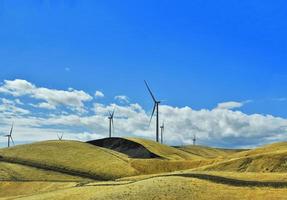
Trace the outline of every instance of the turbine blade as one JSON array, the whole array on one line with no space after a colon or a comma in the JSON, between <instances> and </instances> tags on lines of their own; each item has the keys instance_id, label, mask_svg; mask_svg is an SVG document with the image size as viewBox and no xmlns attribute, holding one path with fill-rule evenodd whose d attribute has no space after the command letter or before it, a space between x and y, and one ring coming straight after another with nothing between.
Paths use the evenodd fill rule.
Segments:
<instances>
[{"instance_id":1,"label":"turbine blade","mask_svg":"<svg viewBox=\"0 0 287 200\"><path fill-rule=\"evenodd\" d=\"M149 123L150 126L151 122L151 121L155 112L156 106L156 105L155 103L153 109Z\"/></svg>"},{"instance_id":2,"label":"turbine blade","mask_svg":"<svg viewBox=\"0 0 287 200\"><path fill-rule=\"evenodd\" d=\"M149 87L147 82L145 81L144 81L147 88L154 102L156 102L156 100L150 88Z\"/></svg>"},{"instance_id":3,"label":"turbine blade","mask_svg":"<svg viewBox=\"0 0 287 200\"><path fill-rule=\"evenodd\" d=\"M14 139L13 141L12 135L10 138L14 146L15 146Z\"/></svg>"},{"instance_id":4,"label":"turbine blade","mask_svg":"<svg viewBox=\"0 0 287 200\"><path fill-rule=\"evenodd\" d=\"M114 117L115 109L115 107L111 115L112 119Z\"/></svg>"},{"instance_id":5,"label":"turbine blade","mask_svg":"<svg viewBox=\"0 0 287 200\"><path fill-rule=\"evenodd\" d=\"M11 136L13 131L14 123L12 123L11 130L10 129L10 134L9 135Z\"/></svg>"}]
</instances>

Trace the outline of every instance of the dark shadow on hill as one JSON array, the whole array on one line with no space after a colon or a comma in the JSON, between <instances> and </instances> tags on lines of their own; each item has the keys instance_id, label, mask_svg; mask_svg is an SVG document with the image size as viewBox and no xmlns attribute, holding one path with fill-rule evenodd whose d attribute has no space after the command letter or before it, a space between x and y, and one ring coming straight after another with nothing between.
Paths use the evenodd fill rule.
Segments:
<instances>
[{"instance_id":1,"label":"dark shadow on hill","mask_svg":"<svg viewBox=\"0 0 287 200\"><path fill-rule=\"evenodd\" d=\"M132 158L144 159L155 158L161 158L161 157L153 153L147 149L147 148L140 144L123 138L105 138L103 139L88 141L87 143L95 145L101 147L113 150L127 155Z\"/></svg>"}]
</instances>

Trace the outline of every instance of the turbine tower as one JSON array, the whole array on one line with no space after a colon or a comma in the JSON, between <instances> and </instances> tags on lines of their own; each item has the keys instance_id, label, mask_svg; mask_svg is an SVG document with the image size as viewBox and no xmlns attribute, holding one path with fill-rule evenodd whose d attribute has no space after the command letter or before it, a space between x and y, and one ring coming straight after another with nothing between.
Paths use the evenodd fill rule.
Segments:
<instances>
[{"instance_id":1,"label":"turbine tower","mask_svg":"<svg viewBox=\"0 0 287 200\"><path fill-rule=\"evenodd\" d=\"M192 140L193 140L193 145L196 145L196 141L197 139L195 134Z\"/></svg>"},{"instance_id":2,"label":"turbine tower","mask_svg":"<svg viewBox=\"0 0 287 200\"><path fill-rule=\"evenodd\" d=\"M8 141L8 149L10 146L11 140L14 146L15 144L12 136L14 124L13 122L10 130L10 133L7 135L4 136L7 137Z\"/></svg>"},{"instance_id":3,"label":"turbine tower","mask_svg":"<svg viewBox=\"0 0 287 200\"><path fill-rule=\"evenodd\" d=\"M112 113L110 111L109 114L108 118L109 120L109 138L113 137L112 136L112 127L114 132L114 120L113 122L115 110L115 108Z\"/></svg>"},{"instance_id":4,"label":"turbine tower","mask_svg":"<svg viewBox=\"0 0 287 200\"><path fill-rule=\"evenodd\" d=\"M161 131L161 144L163 144L163 135L165 126L164 128L164 121L160 127Z\"/></svg>"},{"instance_id":5,"label":"turbine tower","mask_svg":"<svg viewBox=\"0 0 287 200\"><path fill-rule=\"evenodd\" d=\"M144 81L147 88L154 102L154 104L152 114L150 120L150 124L152 119L152 118L156 110L156 142L159 142L159 105L161 102L157 100L156 99L148 85L146 81Z\"/></svg>"}]
</instances>

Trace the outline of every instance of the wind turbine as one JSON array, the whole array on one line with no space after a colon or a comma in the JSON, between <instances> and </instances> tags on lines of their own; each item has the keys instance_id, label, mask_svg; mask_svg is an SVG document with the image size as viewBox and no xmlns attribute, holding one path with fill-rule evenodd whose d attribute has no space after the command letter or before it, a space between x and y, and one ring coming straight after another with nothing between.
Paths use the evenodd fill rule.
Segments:
<instances>
[{"instance_id":1,"label":"wind turbine","mask_svg":"<svg viewBox=\"0 0 287 200\"><path fill-rule=\"evenodd\" d=\"M195 134L192 140L193 140L193 145L196 145L196 141L197 139Z\"/></svg>"},{"instance_id":2,"label":"wind turbine","mask_svg":"<svg viewBox=\"0 0 287 200\"><path fill-rule=\"evenodd\" d=\"M150 123L149 123L150 125L153 116L156 110L156 142L159 142L159 105L161 102L157 100L156 99L148 85L146 81L144 81L147 88L154 102L154 104L152 114L150 119Z\"/></svg>"},{"instance_id":3,"label":"wind turbine","mask_svg":"<svg viewBox=\"0 0 287 200\"><path fill-rule=\"evenodd\" d=\"M109 114L108 118L109 120L109 136L111 139L112 135L112 127L114 132L114 120L113 122L115 110L115 108L112 113L110 111Z\"/></svg>"},{"instance_id":4,"label":"wind turbine","mask_svg":"<svg viewBox=\"0 0 287 200\"><path fill-rule=\"evenodd\" d=\"M164 128L164 121L160 127L161 131L161 144L163 144L163 135L165 126Z\"/></svg>"},{"instance_id":5,"label":"wind turbine","mask_svg":"<svg viewBox=\"0 0 287 200\"><path fill-rule=\"evenodd\" d=\"M60 141L63 139L63 135L64 135L62 132L61 137L58 133L57 136Z\"/></svg>"},{"instance_id":6,"label":"wind turbine","mask_svg":"<svg viewBox=\"0 0 287 200\"><path fill-rule=\"evenodd\" d=\"M7 135L4 136L7 137L8 141L8 149L10 146L10 141L12 141L13 145L15 145L14 141L12 137L13 130L14 124L13 122L10 130L10 133Z\"/></svg>"}]
</instances>

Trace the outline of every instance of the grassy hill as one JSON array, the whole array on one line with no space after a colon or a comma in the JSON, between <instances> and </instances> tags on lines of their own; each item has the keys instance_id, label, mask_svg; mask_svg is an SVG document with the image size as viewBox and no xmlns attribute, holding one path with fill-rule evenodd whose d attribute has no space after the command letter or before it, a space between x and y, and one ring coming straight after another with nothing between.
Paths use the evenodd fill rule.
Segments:
<instances>
[{"instance_id":1,"label":"grassy hill","mask_svg":"<svg viewBox=\"0 0 287 200\"><path fill-rule=\"evenodd\" d=\"M65 181L84 181L87 180L80 177L74 176L73 176L66 174L60 173L55 171L47 170L40 169L23 165L4 162L0 162L0 181L5 181L9 180L10 181L54 181L58 180Z\"/></svg>"},{"instance_id":2,"label":"grassy hill","mask_svg":"<svg viewBox=\"0 0 287 200\"><path fill-rule=\"evenodd\" d=\"M287 192L286 188L258 187L250 187L234 186L226 184L221 184L206 180L190 177L185 177L174 174L168 175L159 175L152 177L135 177L129 181L106 182L100 183L90 183L81 187L76 187L72 186L70 187L43 193L37 193L34 195L27 196L19 199L26 200L49 200L47 199L64 200L68 199L71 200L77 199L86 200L90 199L105 200L128 200L141 199L145 200L156 199L171 200L175 199L186 200L217 200L221 199L246 200L285 200Z\"/></svg>"},{"instance_id":3,"label":"grassy hill","mask_svg":"<svg viewBox=\"0 0 287 200\"><path fill-rule=\"evenodd\" d=\"M75 187L79 184L76 182L47 182L49 181L42 182L44 181L37 182L33 181L29 182L11 181L0 181L0 200L9 199L15 199L23 197L27 197L31 195L41 194L49 192L58 191L69 188Z\"/></svg>"},{"instance_id":4,"label":"grassy hill","mask_svg":"<svg viewBox=\"0 0 287 200\"><path fill-rule=\"evenodd\" d=\"M150 151L155 154L161 157L162 158L170 160L187 160L204 159L200 156L194 155L176 148L162 144L149 140L137 138L125 138L127 139L134 142L138 143L142 145Z\"/></svg>"},{"instance_id":5,"label":"grassy hill","mask_svg":"<svg viewBox=\"0 0 287 200\"><path fill-rule=\"evenodd\" d=\"M78 178L89 178L99 180L113 180L117 178L132 176L142 174L149 174L167 172L178 170L190 169L214 163L214 160L208 160L202 157L190 154L181 150L151 141L142 139L131 139L121 139L117 145L122 145L121 149L125 148L127 144L131 146L140 146L140 150L156 156L148 159L133 159L124 153L117 152L119 146L115 149L109 149L112 145L108 145L109 148L104 148L86 143L74 141L47 141L24 145L19 145L15 147L11 148L0 149L0 161L7 163L4 165L13 165L15 170L2 170L2 177L8 179L16 179L23 180L31 174L40 178L37 180L47 180L50 176L49 180L74 180ZM106 141L114 145L117 139L113 138ZM24 167L23 174L15 172L20 171ZM138 155L143 155L140 151ZM14 171L15 176L12 175ZM54 173L52 177L51 173Z\"/></svg>"},{"instance_id":6,"label":"grassy hill","mask_svg":"<svg viewBox=\"0 0 287 200\"><path fill-rule=\"evenodd\" d=\"M27 165L42 169L50 170L64 173L72 175L101 180L109 180L127 176L131 176L137 174L137 171L128 164L129 159L126 155L106 149L94 146L86 143L74 141L46 141L32 144L16 146L12 148L0 149L0 160L12 163Z\"/></svg>"},{"instance_id":7,"label":"grassy hill","mask_svg":"<svg viewBox=\"0 0 287 200\"><path fill-rule=\"evenodd\" d=\"M153 158L162 158L158 155L157 155L141 144L128 139L122 138L113 137L111 138L105 138L96 140L88 141L87 143L95 145L101 147L105 148L122 153L130 157L131 158L148 159Z\"/></svg>"},{"instance_id":8,"label":"grassy hill","mask_svg":"<svg viewBox=\"0 0 287 200\"><path fill-rule=\"evenodd\" d=\"M237 153L230 156L228 160L221 162L208 166L201 168L202 170L209 171L223 171L246 172L287 172L287 142L282 142L280 143L276 143L268 145L247 151Z\"/></svg>"},{"instance_id":9,"label":"grassy hill","mask_svg":"<svg viewBox=\"0 0 287 200\"><path fill-rule=\"evenodd\" d=\"M229 157L234 158L235 158L251 156L262 154L271 153L271 152L275 153L278 152L287 151L287 142L278 142L280 143L275 143L267 145L246 151L238 152L240 153L233 154Z\"/></svg>"},{"instance_id":10,"label":"grassy hill","mask_svg":"<svg viewBox=\"0 0 287 200\"><path fill-rule=\"evenodd\" d=\"M57 200L74 199L109 199L144 199L193 199L204 200L231 199L280 200L286 199L287 191L287 180L286 176L287 168L287 143L277 143L246 151L218 149L200 146L188 146L177 148L162 145L152 141L141 139L127 138L116 141L112 139L106 140L105 148L86 143L74 141L48 141L25 145L21 145L11 148L0 149L0 196L0 200L9 198L13 199L40 200L53 199ZM137 158L132 158L132 151L125 152L128 145L128 149L137 146ZM148 156L143 159L142 155Z\"/></svg>"},{"instance_id":11,"label":"grassy hill","mask_svg":"<svg viewBox=\"0 0 287 200\"><path fill-rule=\"evenodd\" d=\"M204 146L194 145L187 145L189 146L185 146L179 147L177 148L183 151L187 152L193 155L199 156L205 158L224 158L228 156L232 155L240 151L244 151L242 150L235 150L225 149L213 148Z\"/></svg>"}]
</instances>

